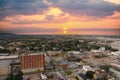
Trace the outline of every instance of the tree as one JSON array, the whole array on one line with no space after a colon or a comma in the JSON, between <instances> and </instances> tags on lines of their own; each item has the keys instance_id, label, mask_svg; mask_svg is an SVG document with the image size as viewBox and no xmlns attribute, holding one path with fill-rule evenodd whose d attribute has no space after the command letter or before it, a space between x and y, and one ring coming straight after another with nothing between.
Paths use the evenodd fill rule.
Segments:
<instances>
[{"instance_id":1,"label":"tree","mask_svg":"<svg viewBox=\"0 0 120 80\"><path fill-rule=\"evenodd\" d=\"M10 50L8 49L0 49L0 53L10 53Z\"/></svg>"},{"instance_id":2,"label":"tree","mask_svg":"<svg viewBox=\"0 0 120 80\"><path fill-rule=\"evenodd\" d=\"M104 78L99 78L95 80L107 80L106 77L102 77Z\"/></svg>"},{"instance_id":3,"label":"tree","mask_svg":"<svg viewBox=\"0 0 120 80\"><path fill-rule=\"evenodd\" d=\"M22 80L23 79L23 75L22 71L20 71L16 74L18 75L15 75L15 79L13 80Z\"/></svg>"},{"instance_id":4,"label":"tree","mask_svg":"<svg viewBox=\"0 0 120 80\"><path fill-rule=\"evenodd\" d=\"M72 73L72 71L71 70L67 70L64 72L68 75L71 75Z\"/></svg>"},{"instance_id":5,"label":"tree","mask_svg":"<svg viewBox=\"0 0 120 80\"><path fill-rule=\"evenodd\" d=\"M75 76L76 80L80 80L79 79L76 75L76 78Z\"/></svg>"},{"instance_id":6,"label":"tree","mask_svg":"<svg viewBox=\"0 0 120 80\"><path fill-rule=\"evenodd\" d=\"M10 73L5 80L13 80L14 76L12 73Z\"/></svg>"},{"instance_id":7,"label":"tree","mask_svg":"<svg viewBox=\"0 0 120 80\"><path fill-rule=\"evenodd\" d=\"M87 71L85 75L89 78L92 79L95 72L91 71Z\"/></svg>"},{"instance_id":8,"label":"tree","mask_svg":"<svg viewBox=\"0 0 120 80\"><path fill-rule=\"evenodd\" d=\"M103 65L101 66L100 67L100 68L106 70L104 71L109 72L109 67L111 66L107 65Z\"/></svg>"}]
</instances>

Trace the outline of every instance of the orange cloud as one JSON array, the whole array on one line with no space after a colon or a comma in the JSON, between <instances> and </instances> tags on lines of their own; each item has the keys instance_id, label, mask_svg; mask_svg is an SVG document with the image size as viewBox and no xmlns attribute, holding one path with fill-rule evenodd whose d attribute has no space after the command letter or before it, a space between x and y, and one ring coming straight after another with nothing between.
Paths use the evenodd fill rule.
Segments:
<instances>
[{"instance_id":1,"label":"orange cloud","mask_svg":"<svg viewBox=\"0 0 120 80\"><path fill-rule=\"evenodd\" d=\"M120 12L116 11L115 11L113 15L106 17L109 19L120 19Z\"/></svg>"},{"instance_id":2,"label":"orange cloud","mask_svg":"<svg viewBox=\"0 0 120 80\"><path fill-rule=\"evenodd\" d=\"M24 24L27 23L25 24L30 23L39 23L43 22L41 23L46 22L56 22L63 21L64 22L65 17L66 19L71 15L68 13L64 12L59 8L55 7L51 7L46 10L41 14L27 15L21 15L9 16L4 19L4 21L10 22L13 23L19 23L23 24L22 23Z\"/></svg>"},{"instance_id":3,"label":"orange cloud","mask_svg":"<svg viewBox=\"0 0 120 80\"><path fill-rule=\"evenodd\" d=\"M50 7L41 14L27 15L20 15L10 16L6 17L3 21L0 21L0 27L1 25L0 29L9 30L11 30L17 28L40 28L47 29L47 28L51 29L55 28L60 30L57 30L61 32L53 32L54 34L57 33L57 34L59 33L63 33L63 27L67 27L67 33L71 33L72 35L72 33L83 34L83 33L85 34L89 34L89 32L90 32L92 34L97 32L92 32L88 31L88 32L75 32L70 30L75 29L81 28L80 29L84 28L88 29L86 28L109 28L107 29L112 28L119 28L120 24L120 12L115 11L113 15L105 17L104 18L92 16L82 15L78 15L70 14L66 12L63 12L60 8L54 7ZM29 34L33 33L31 32L27 33ZM37 33L35 34L39 34L41 33ZM42 32L42 33L46 34L43 32ZM115 34L115 33L116 32L112 33Z\"/></svg>"},{"instance_id":4,"label":"orange cloud","mask_svg":"<svg viewBox=\"0 0 120 80\"><path fill-rule=\"evenodd\" d=\"M116 4L120 4L120 0L103 0L106 1Z\"/></svg>"},{"instance_id":5,"label":"orange cloud","mask_svg":"<svg viewBox=\"0 0 120 80\"><path fill-rule=\"evenodd\" d=\"M64 14L64 12L60 9L56 7L51 7L47 9L44 13L45 15L49 15L58 16L62 14Z\"/></svg>"}]
</instances>

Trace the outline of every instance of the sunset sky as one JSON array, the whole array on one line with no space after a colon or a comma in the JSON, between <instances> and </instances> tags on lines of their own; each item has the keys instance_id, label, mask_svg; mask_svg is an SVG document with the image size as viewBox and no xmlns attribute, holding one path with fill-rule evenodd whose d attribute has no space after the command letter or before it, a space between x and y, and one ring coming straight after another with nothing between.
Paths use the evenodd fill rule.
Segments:
<instances>
[{"instance_id":1,"label":"sunset sky","mask_svg":"<svg viewBox=\"0 0 120 80\"><path fill-rule=\"evenodd\" d=\"M90 35L120 35L120 0L0 0L0 32L14 33L19 34L71 34Z\"/></svg>"}]
</instances>

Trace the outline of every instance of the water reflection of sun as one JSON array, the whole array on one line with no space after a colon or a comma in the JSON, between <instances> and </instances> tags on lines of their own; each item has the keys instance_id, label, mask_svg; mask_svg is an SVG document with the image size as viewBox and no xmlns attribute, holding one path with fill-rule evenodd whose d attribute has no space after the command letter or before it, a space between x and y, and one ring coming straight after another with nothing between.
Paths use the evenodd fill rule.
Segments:
<instances>
[{"instance_id":1,"label":"water reflection of sun","mask_svg":"<svg viewBox=\"0 0 120 80\"><path fill-rule=\"evenodd\" d=\"M67 28L68 27L63 27L63 34L67 34L68 33Z\"/></svg>"}]
</instances>

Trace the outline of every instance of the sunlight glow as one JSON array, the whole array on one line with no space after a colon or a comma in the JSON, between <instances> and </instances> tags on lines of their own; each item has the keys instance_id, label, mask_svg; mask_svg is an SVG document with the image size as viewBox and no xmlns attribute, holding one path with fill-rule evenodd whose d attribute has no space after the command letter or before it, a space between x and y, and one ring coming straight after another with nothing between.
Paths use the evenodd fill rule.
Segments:
<instances>
[{"instance_id":1,"label":"sunlight glow","mask_svg":"<svg viewBox=\"0 0 120 80\"><path fill-rule=\"evenodd\" d=\"M65 34L69 33L67 31L63 31L64 35Z\"/></svg>"},{"instance_id":2,"label":"sunlight glow","mask_svg":"<svg viewBox=\"0 0 120 80\"><path fill-rule=\"evenodd\" d=\"M103 0L106 1L116 4L120 4L120 0Z\"/></svg>"}]
</instances>

